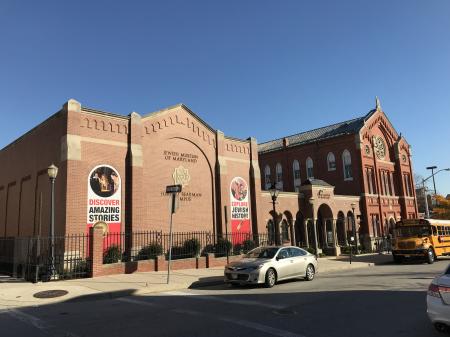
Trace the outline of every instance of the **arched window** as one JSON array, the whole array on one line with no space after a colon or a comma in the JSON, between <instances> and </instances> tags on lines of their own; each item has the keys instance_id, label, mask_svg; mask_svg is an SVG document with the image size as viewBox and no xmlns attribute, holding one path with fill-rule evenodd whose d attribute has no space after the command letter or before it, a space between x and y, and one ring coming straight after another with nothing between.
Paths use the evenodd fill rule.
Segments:
<instances>
[{"instance_id":1,"label":"arched window","mask_svg":"<svg viewBox=\"0 0 450 337\"><path fill-rule=\"evenodd\" d=\"M282 172L282 167L280 163L277 163L276 166L276 185L277 189L282 190L283 190Z\"/></svg>"},{"instance_id":2,"label":"arched window","mask_svg":"<svg viewBox=\"0 0 450 337\"><path fill-rule=\"evenodd\" d=\"M266 165L264 170L265 186L265 190L269 190L271 186L271 173L270 166L268 165Z\"/></svg>"},{"instance_id":3,"label":"arched window","mask_svg":"<svg viewBox=\"0 0 450 337\"><path fill-rule=\"evenodd\" d=\"M294 190L297 192L299 192L299 190L301 183L300 170L300 166L298 160L294 160L293 163L293 168L294 186Z\"/></svg>"},{"instance_id":4,"label":"arched window","mask_svg":"<svg viewBox=\"0 0 450 337\"><path fill-rule=\"evenodd\" d=\"M268 238L269 244L273 244L275 241L276 234L275 232L275 228L274 224L272 220L268 220L267 224L267 228Z\"/></svg>"},{"instance_id":5,"label":"arched window","mask_svg":"<svg viewBox=\"0 0 450 337\"><path fill-rule=\"evenodd\" d=\"M286 219L283 219L281 226L281 230L282 242L288 242L289 240L289 226Z\"/></svg>"},{"instance_id":6,"label":"arched window","mask_svg":"<svg viewBox=\"0 0 450 337\"><path fill-rule=\"evenodd\" d=\"M349 151L348 150L344 150L342 157L344 173L344 180L352 180L353 178L352 173L352 169L351 156Z\"/></svg>"},{"instance_id":7,"label":"arched window","mask_svg":"<svg viewBox=\"0 0 450 337\"><path fill-rule=\"evenodd\" d=\"M336 166L335 155L331 152L329 152L327 156L327 163L328 171L334 171L336 170Z\"/></svg>"},{"instance_id":8,"label":"arched window","mask_svg":"<svg viewBox=\"0 0 450 337\"><path fill-rule=\"evenodd\" d=\"M307 179L312 179L314 178L313 167L313 161L309 156L306 161L306 169Z\"/></svg>"}]
</instances>

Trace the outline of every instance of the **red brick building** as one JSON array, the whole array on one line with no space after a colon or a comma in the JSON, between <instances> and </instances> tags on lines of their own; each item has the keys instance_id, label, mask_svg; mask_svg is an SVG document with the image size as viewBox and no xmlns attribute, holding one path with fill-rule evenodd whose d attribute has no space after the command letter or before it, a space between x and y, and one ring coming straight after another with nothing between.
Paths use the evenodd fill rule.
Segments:
<instances>
[{"instance_id":1,"label":"red brick building","mask_svg":"<svg viewBox=\"0 0 450 337\"><path fill-rule=\"evenodd\" d=\"M414 218L418 216L411 161L410 147L403 136L398 134L383 111L377 98L375 108L362 117L260 144L259 145L259 161L262 174L262 188L267 190L273 182L282 190L301 193L304 189L303 181L319 179L326 182L334 187L334 193L339 194L338 199L348 196L356 197L355 203L358 231L362 242L369 245L374 238L389 234L396 221L402 218ZM346 223L351 215L347 208L327 207L322 213L320 207L329 206L331 198L322 201L323 197L317 196L316 201L318 208L318 227L322 226L323 219L328 218L329 225L323 224L328 227L325 232L333 231L336 226L336 241L341 245L345 244L346 234L350 229ZM300 236L299 242L305 242L303 224L299 224L300 229L295 229ZM321 245L328 245L327 237L318 235ZM297 222L303 222L305 218L300 209L297 215Z\"/></svg>"},{"instance_id":2,"label":"red brick building","mask_svg":"<svg viewBox=\"0 0 450 337\"><path fill-rule=\"evenodd\" d=\"M369 244L369 239L386 233L388 222L417 215L411 168L409 144L396 132L379 106L364 117L258 145L254 137L243 140L229 137L211 127L185 106L179 105L146 115L134 113L124 116L83 107L76 100L69 100L60 111L0 151L0 237L43 235L49 234L50 202L50 185L46 169L52 162L60 169L55 183L56 203L55 223L57 235L87 232L89 227L101 223L109 231L168 230L169 200L164 187L175 183L183 185L183 191L179 196L179 209L175 215L176 231L208 230L219 236L227 230L233 232L280 233L284 241L302 245L311 245L312 223L317 223L318 240L322 248L338 253L338 246L346 244L351 216L356 213L360 236ZM281 189L273 214L271 196L265 190L272 181L276 181Z\"/></svg>"}]
</instances>

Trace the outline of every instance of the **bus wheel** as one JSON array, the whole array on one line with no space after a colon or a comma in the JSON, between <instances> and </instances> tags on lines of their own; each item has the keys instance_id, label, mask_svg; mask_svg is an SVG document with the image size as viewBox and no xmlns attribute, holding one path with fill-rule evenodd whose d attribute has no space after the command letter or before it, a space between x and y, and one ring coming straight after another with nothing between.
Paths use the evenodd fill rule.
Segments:
<instances>
[{"instance_id":1,"label":"bus wheel","mask_svg":"<svg viewBox=\"0 0 450 337\"><path fill-rule=\"evenodd\" d=\"M427 263L429 264L433 264L435 260L435 256L434 251L432 248L429 248L427 252Z\"/></svg>"}]
</instances>

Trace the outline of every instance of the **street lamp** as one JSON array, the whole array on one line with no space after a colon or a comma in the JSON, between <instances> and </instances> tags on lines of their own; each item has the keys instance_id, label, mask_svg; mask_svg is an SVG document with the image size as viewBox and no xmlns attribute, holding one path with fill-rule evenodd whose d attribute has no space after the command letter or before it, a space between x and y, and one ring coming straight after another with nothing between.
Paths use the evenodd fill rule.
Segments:
<instances>
[{"instance_id":1,"label":"street lamp","mask_svg":"<svg viewBox=\"0 0 450 337\"><path fill-rule=\"evenodd\" d=\"M356 230L355 210L356 205L353 201L351 204L352 212L352 235L354 236L356 248L355 251L355 255L359 254L358 253L358 236Z\"/></svg>"},{"instance_id":2,"label":"street lamp","mask_svg":"<svg viewBox=\"0 0 450 337\"><path fill-rule=\"evenodd\" d=\"M318 245L317 230L315 220L315 216L314 203L315 199L313 197L309 197L309 202L312 208L312 221L313 225L314 241L314 245L316 259L318 256Z\"/></svg>"},{"instance_id":3,"label":"street lamp","mask_svg":"<svg viewBox=\"0 0 450 337\"><path fill-rule=\"evenodd\" d=\"M50 223L51 227L51 276L55 276L55 240L54 235L55 237L54 228L54 208L55 210L54 203L54 186L56 178L58 172L58 168L53 164L48 167L47 171L51 184L51 219Z\"/></svg>"},{"instance_id":4,"label":"street lamp","mask_svg":"<svg viewBox=\"0 0 450 337\"><path fill-rule=\"evenodd\" d=\"M275 184L272 184L269 190L269 192L271 196L273 208L273 231L274 239L276 244L279 242L277 232L277 219L276 206L275 206L277 198L279 194L279 190L276 188Z\"/></svg>"},{"instance_id":5,"label":"street lamp","mask_svg":"<svg viewBox=\"0 0 450 337\"><path fill-rule=\"evenodd\" d=\"M445 168L447 169L442 169L437 171L430 176L425 179L422 180L422 185L424 193L425 204L425 208L426 212L425 216L427 219L430 218L429 210L428 206L428 202L425 187L425 183L428 179L433 178L434 180L434 176L440 172L445 171L450 171L450 168Z\"/></svg>"},{"instance_id":6,"label":"street lamp","mask_svg":"<svg viewBox=\"0 0 450 337\"><path fill-rule=\"evenodd\" d=\"M426 167L427 170L431 170L432 172L433 181L434 191L434 195L436 195L437 194L436 189L434 174L434 169L437 169L437 166L429 166L431 167Z\"/></svg>"}]
</instances>

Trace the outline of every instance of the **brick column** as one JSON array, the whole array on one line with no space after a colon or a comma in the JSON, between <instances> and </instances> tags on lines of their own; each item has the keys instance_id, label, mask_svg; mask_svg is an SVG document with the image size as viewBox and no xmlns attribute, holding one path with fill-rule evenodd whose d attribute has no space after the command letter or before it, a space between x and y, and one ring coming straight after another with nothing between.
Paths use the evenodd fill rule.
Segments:
<instances>
[{"instance_id":1,"label":"brick column","mask_svg":"<svg viewBox=\"0 0 450 337\"><path fill-rule=\"evenodd\" d=\"M258 207L261 203L261 175L259 166L258 155L258 149L257 142L255 138L249 138L248 140L250 144L250 183L249 181L250 189L251 218L252 232L254 233L258 233Z\"/></svg>"},{"instance_id":2,"label":"brick column","mask_svg":"<svg viewBox=\"0 0 450 337\"><path fill-rule=\"evenodd\" d=\"M226 161L224 158L224 145L225 147L224 133L217 129L216 134L216 154L215 177L216 205L216 225L215 234L217 234L215 239L220 235L225 234L225 224L226 226L225 220L224 207L226 204L228 208L228 212L230 215L230 209L228 192L228 188L226 188L227 174L227 166ZM230 229L230 225L228 224L228 229Z\"/></svg>"},{"instance_id":3,"label":"brick column","mask_svg":"<svg viewBox=\"0 0 450 337\"><path fill-rule=\"evenodd\" d=\"M103 267L103 230L100 228L95 228L91 227L89 232L90 234L90 239L89 252L91 260L91 277L95 277L100 275Z\"/></svg>"}]
</instances>

